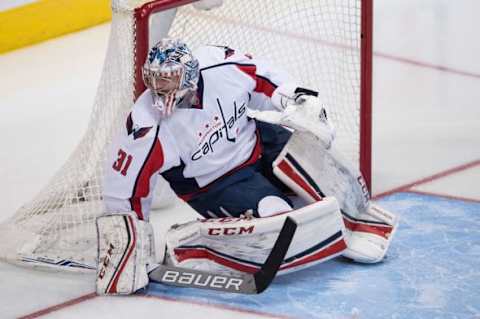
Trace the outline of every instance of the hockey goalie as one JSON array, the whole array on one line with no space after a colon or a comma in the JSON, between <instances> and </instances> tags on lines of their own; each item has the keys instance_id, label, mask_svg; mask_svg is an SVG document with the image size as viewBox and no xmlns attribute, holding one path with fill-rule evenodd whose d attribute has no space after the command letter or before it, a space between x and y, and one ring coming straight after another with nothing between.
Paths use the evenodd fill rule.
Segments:
<instances>
[{"instance_id":1,"label":"hockey goalie","mask_svg":"<svg viewBox=\"0 0 480 319\"><path fill-rule=\"evenodd\" d=\"M177 39L164 39L151 48L143 67L143 79L147 89L134 104L119 135L113 144L104 179L103 191L106 213L97 219L99 250L97 281L97 294L128 294L148 285L148 271L158 263L222 274L258 272L271 250L287 216L297 223L298 227L279 270L279 274L296 271L342 255L361 263L378 263L384 258L397 226L397 216L371 203L361 174L349 166L335 149L335 131L321 102L321 95L267 62L224 46L204 46L191 51L187 44ZM200 215L201 219L172 227L164 239L166 247L162 260L154 260L154 231L149 223L153 191L159 175L168 182L173 191Z\"/></svg>"}]
</instances>

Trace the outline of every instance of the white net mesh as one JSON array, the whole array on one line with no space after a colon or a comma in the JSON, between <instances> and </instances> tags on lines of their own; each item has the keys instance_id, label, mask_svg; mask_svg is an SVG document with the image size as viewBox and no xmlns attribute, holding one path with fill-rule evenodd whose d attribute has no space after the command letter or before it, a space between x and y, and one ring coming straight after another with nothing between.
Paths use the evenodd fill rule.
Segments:
<instances>
[{"instance_id":1,"label":"white net mesh","mask_svg":"<svg viewBox=\"0 0 480 319\"><path fill-rule=\"evenodd\" d=\"M337 146L354 164L359 162L360 61L360 42L361 0L228 0L218 9L200 12L189 5L179 8L169 35L182 38L193 48L201 44L227 45L233 48L272 60L310 88L318 89L323 100L330 110L330 116L337 130ZM65 165L51 180L44 190L32 201L18 210L14 217L0 225L0 259L34 265L59 266L76 270L94 268L97 249L95 224L94 220L102 212L101 193L101 180L107 146L113 135L123 123L134 98L133 94L135 62L134 55L141 37L136 37L133 9L146 1L114 0L112 5L114 9L108 49L103 71L88 129L82 141ZM170 4L176 1L156 1Z\"/></svg>"},{"instance_id":2,"label":"white net mesh","mask_svg":"<svg viewBox=\"0 0 480 319\"><path fill-rule=\"evenodd\" d=\"M107 143L123 121L133 101L133 51L132 46L134 42L133 31L133 18L131 12L116 12L112 18L111 32L106 58L87 132L78 146L67 162L55 175L44 189L29 203L21 207L12 218L0 226L0 258L12 261L25 261L35 265L63 264L72 267L93 267L96 254L96 239L95 218L102 212L101 197L101 179Z\"/></svg>"}]
</instances>

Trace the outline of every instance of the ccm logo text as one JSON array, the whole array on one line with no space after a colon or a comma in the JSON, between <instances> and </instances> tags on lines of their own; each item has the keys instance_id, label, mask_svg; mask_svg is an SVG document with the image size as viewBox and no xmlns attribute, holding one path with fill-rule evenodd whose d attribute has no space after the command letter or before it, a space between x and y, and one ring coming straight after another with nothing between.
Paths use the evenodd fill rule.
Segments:
<instances>
[{"instance_id":1,"label":"ccm logo text","mask_svg":"<svg viewBox=\"0 0 480 319\"><path fill-rule=\"evenodd\" d=\"M254 232L254 225L250 225L252 226L244 227L233 227L213 228L209 228L208 231L208 235L215 236L224 235L228 236L235 235L250 234Z\"/></svg>"},{"instance_id":2,"label":"ccm logo text","mask_svg":"<svg viewBox=\"0 0 480 319\"><path fill-rule=\"evenodd\" d=\"M98 278L101 279L104 277L108 266L109 265L111 260L114 247L110 242L109 245L109 246L102 264L100 270L98 274Z\"/></svg>"}]
</instances>

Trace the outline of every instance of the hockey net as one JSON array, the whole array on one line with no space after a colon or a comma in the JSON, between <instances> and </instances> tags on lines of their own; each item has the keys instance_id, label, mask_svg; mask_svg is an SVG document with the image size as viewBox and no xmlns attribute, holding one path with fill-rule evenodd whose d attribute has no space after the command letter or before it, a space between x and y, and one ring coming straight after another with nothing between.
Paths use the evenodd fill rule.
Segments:
<instances>
[{"instance_id":1,"label":"hockey net","mask_svg":"<svg viewBox=\"0 0 480 319\"><path fill-rule=\"evenodd\" d=\"M336 143L341 152L361 169L369 181L370 169L370 120L371 0L225 0L222 6L208 11L195 9L189 0L161 0L153 1L127 0L113 0L111 31L107 53L89 125L85 136L67 162L33 200L20 208L14 216L0 225L0 259L24 265L53 267L58 269L81 270L95 269L97 249L95 218L102 213L101 183L108 144L112 137L124 123L125 118L134 100L144 89L139 70L144 61L149 47L165 35L182 38L193 48L203 44L224 45L268 59L285 69L307 87L319 90L321 98L330 109L330 117L337 130Z\"/></svg>"}]
</instances>

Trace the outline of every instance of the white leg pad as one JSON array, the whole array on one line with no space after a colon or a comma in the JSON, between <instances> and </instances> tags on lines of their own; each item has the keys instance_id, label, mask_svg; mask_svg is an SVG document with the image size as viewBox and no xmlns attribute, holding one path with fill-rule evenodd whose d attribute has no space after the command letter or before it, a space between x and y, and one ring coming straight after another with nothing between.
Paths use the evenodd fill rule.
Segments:
<instances>
[{"instance_id":1,"label":"white leg pad","mask_svg":"<svg viewBox=\"0 0 480 319\"><path fill-rule=\"evenodd\" d=\"M298 196L311 203L322 199L322 197L333 196L337 199L341 210L355 216L365 211L369 201L369 194L362 176L358 170L352 167L341 155L334 146L327 150L318 141L312 134L301 132L294 132L286 145L273 164L273 173L284 183L292 189Z\"/></svg>"},{"instance_id":2,"label":"white leg pad","mask_svg":"<svg viewBox=\"0 0 480 319\"><path fill-rule=\"evenodd\" d=\"M309 267L330 259L342 253L346 247L344 236L345 229L336 198L328 197L323 200L301 208L284 213L262 218L226 218L195 221L172 227L167 234L167 252L166 263L187 268L227 274L243 272L253 273L259 270L269 254L286 217L289 216L297 222L297 229L289 249L279 271L279 275Z\"/></svg>"},{"instance_id":3,"label":"white leg pad","mask_svg":"<svg viewBox=\"0 0 480 319\"><path fill-rule=\"evenodd\" d=\"M358 262L369 263L376 263L383 259L392 239L398 223L397 216L375 205L370 202L368 190L360 172L351 166L333 147L327 150L310 134L302 132L295 132L274 163L274 173L278 178L292 189L295 193L308 202L314 202L320 200L325 196L334 196L338 201L343 214L347 232L345 236L348 248L343 255Z\"/></svg>"},{"instance_id":4,"label":"white leg pad","mask_svg":"<svg viewBox=\"0 0 480 319\"><path fill-rule=\"evenodd\" d=\"M146 286L148 282L147 265L154 262L154 245L153 230L151 224L142 220L138 220L136 214L132 212L127 213L104 215L96 219L98 239L98 262L96 282L96 291L98 295L113 294L130 294Z\"/></svg>"},{"instance_id":5,"label":"white leg pad","mask_svg":"<svg viewBox=\"0 0 480 319\"><path fill-rule=\"evenodd\" d=\"M342 255L361 263L376 263L382 261L388 249L398 225L398 218L397 216L371 203L366 212L354 217L344 214L344 220L347 232L345 237L347 242L347 248Z\"/></svg>"}]
</instances>

